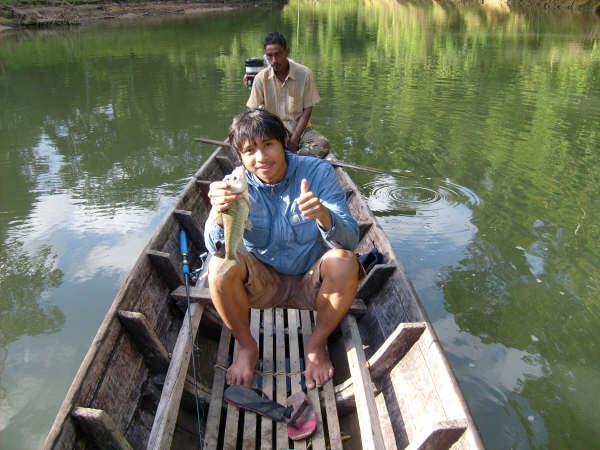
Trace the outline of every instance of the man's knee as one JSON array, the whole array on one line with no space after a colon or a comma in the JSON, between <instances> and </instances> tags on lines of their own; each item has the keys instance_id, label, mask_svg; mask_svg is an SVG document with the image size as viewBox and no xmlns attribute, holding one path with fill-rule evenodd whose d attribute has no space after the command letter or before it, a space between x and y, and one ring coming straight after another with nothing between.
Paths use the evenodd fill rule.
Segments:
<instances>
[{"instance_id":1,"label":"man's knee","mask_svg":"<svg viewBox=\"0 0 600 450\"><path fill-rule=\"evenodd\" d=\"M243 264L241 263L236 264L224 273L221 273L220 269L226 260L224 258L212 257L209 264L208 276L209 286L212 289L216 289L217 292L224 292L229 287L230 287L236 283L243 283L246 276L246 270Z\"/></svg>"},{"instance_id":2,"label":"man's knee","mask_svg":"<svg viewBox=\"0 0 600 450\"><path fill-rule=\"evenodd\" d=\"M321 274L323 279L327 278L335 280L343 280L354 279L358 280L358 275L359 267L357 259L354 253L350 251L342 249L331 249L323 257L321 265Z\"/></svg>"}]
</instances>

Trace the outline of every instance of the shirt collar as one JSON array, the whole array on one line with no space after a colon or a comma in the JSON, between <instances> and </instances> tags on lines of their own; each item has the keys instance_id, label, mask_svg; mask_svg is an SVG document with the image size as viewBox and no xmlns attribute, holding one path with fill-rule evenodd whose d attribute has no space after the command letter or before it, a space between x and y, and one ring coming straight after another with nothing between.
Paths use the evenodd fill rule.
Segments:
<instances>
[{"instance_id":1,"label":"shirt collar","mask_svg":"<svg viewBox=\"0 0 600 450\"><path fill-rule=\"evenodd\" d=\"M296 67L295 67L293 62L288 59L289 69L288 76L287 74L286 80L289 79L296 80ZM273 79L275 76L274 70L272 66L269 66L269 71L268 78Z\"/></svg>"}]
</instances>

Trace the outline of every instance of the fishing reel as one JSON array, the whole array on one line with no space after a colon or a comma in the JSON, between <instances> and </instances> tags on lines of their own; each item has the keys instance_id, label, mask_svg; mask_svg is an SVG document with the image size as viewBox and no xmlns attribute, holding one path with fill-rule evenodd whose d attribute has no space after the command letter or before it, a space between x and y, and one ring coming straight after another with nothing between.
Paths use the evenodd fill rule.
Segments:
<instances>
[{"instance_id":1,"label":"fishing reel","mask_svg":"<svg viewBox=\"0 0 600 450\"><path fill-rule=\"evenodd\" d=\"M208 256L208 252L203 252L205 253L200 254L197 259L197 263L199 264L199 267L195 269L191 270L190 276L190 280L192 284L196 284L203 270Z\"/></svg>"}]
</instances>

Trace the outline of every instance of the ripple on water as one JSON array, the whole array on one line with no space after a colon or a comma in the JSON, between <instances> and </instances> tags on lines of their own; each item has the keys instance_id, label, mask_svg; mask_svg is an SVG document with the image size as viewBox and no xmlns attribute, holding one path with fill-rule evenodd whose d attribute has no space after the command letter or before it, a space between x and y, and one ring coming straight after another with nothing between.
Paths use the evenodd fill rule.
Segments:
<instances>
[{"instance_id":1,"label":"ripple on water","mask_svg":"<svg viewBox=\"0 0 600 450\"><path fill-rule=\"evenodd\" d=\"M437 181L431 179L402 176L383 175L374 179L363 187L369 206L376 216L390 216L402 219L402 234L409 234L425 229L434 234L441 235L463 242L471 239L475 229L471 223L471 209L480 203L479 197L471 190L448 179Z\"/></svg>"},{"instance_id":2,"label":"ripple on water","mask_svg":"<svg viewBox=\"0 0 600 450\"><path fill-rule=\"evenodd\" d=\"M458 205L467 204L476 205L480 203L479 197L472 190L446 179L436 184L432 179L412 180L408 177L396 177L389 175L385 175L376 178L363 186L368 192L368 203L373 212L377 215L393 215L406 216L425 215L436 215L441 210Z\"/></svg>"}]
</instances>

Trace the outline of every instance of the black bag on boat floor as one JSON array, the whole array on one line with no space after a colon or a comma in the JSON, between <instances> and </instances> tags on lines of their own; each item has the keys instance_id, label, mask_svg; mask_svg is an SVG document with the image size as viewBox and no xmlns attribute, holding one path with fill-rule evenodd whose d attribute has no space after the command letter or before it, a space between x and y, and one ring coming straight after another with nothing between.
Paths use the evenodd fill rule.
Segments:
<instances>
[{"instance_id":1,"label":"black bag on boat floor","mask_svg":"<svg viewBox=\"0 0 600 450\"><path fill-rule=\"evenodd\" d=\"M373 242L371 250L369 252L362 254L357 254L357 258L363 269L365 274L368 274L373 267L377 264L383 263L384 257Z\"/></svg>"}]
</instances>

